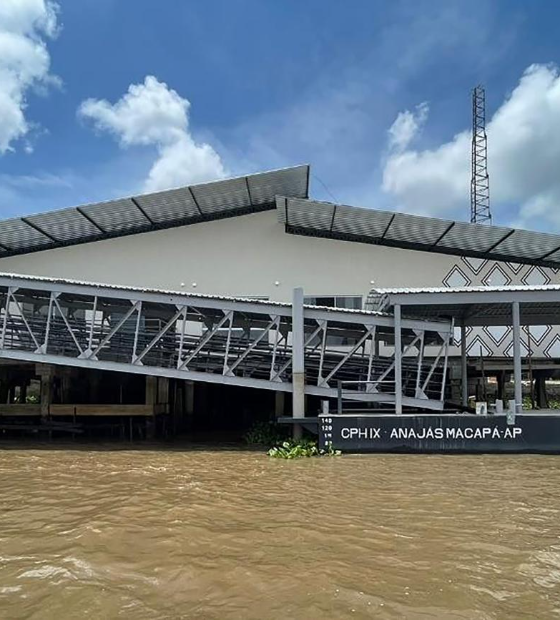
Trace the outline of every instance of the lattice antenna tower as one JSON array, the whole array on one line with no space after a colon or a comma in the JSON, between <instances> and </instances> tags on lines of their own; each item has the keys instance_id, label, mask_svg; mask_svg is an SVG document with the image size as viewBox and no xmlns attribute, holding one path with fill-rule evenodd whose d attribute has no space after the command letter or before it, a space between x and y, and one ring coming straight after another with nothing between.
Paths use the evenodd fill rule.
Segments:
<instances>
[{"instance_id":1,"label":"lattice antenna tower","mask_svg":"<svg viewBox=\"0 0 560 620\"><path fill-rule=\"evenodd\" d=\"M490 210L489 179L487 164L487 144L485 102L485 90L483 85L477 85L472 92L472 107L473 123L472 134L471 209L471 223L492 223L492 218Z\"/></svg>"}]
</instances>

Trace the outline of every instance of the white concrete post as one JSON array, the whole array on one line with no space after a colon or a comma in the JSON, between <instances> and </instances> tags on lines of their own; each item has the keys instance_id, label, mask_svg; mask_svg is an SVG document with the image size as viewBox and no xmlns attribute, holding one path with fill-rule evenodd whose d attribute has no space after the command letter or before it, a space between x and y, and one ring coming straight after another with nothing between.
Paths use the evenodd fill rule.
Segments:
<instances>
[{"instance_id":1,"label":"white concrete post","mask_svg":"<svg viewBox=\"0 0 560 620\"><path fill-rule=\"evenodd\" d=\"M515 412L518 413L522 411L522 377L521 354L520 312L520 305L518 301L513 301L512 306L513 344L514 370L515 406Z\"/></svg>"},{"instance_id":2,"label":"white concrete post","mask_svg":"<svg viewBox=\"0 0 560 620\"><path fill-rule=\"evenodd\" d=\"M395 383L395 413L398 415L402 414L402 361L402 349L401 326L401 307L399 303L394 306L394 342L395 348L394 359L395 363L394 367Z\"/></svg>"},{"instance_id":3,"label":"white concrete post","mask_svg":"<svg viewBox=\"0 0 560 620\"><path fill-rule=\"evenodd\" d=\"M293 292L292 315L292 404L293 418L298 419L305 417L305 376L304 353L304 312L303 307L304 293L303 288L295 288ZM302 429L300 424L294 424L293 431L294 440L301 438Z\"/></svg>"},{"instance_id":4,"label":"white concrete post","mask_svg":"<svg viewBox=\"0 0 560 620\"><path fill-rule=\"evenodd\" d=\"M468 384L467 361L467 351L466 328L464 324L461 324L460 328L461 340L461 373L462 395L462 405L467 408L468 405Z\"/></svg>"}]
</instances>

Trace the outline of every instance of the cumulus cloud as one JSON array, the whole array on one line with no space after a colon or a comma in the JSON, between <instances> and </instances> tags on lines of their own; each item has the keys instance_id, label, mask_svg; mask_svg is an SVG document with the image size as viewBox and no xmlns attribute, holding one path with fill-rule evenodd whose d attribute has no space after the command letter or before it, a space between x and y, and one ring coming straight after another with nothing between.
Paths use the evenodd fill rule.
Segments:
<instances>
[{"instance_id":1,"label":"cumulus cloud","mask_svg":"<svg viewBox=\"0 0 560 620\"><path fill-rule=\"evenodd\" d=\"M423 102L417 106L414 112L407 110L398 114L396 119L388 131L389 137L389 147L392 151L401 152L407 148L422 129L428 117L429 107L427 103Z\"/></svg>"},{"instance_id":2,"label":"cumulus cloud","mask_svg":"<svg viewBox=\"0 0 560 620\"><path fill-rule=\"evenodd\" d=\"M0 0L0 154L13 149L13 143L27 134L34 125L25 118L26 94L31 88L42 90L60 81L50 73L50 57L44 40L57 35L57 19L58 5L50 0ZM28 144L25 149L33 148Z\"/></svg>"},{"instance_id":3,"label":"cumulus cloud","mask_svg":"<svg viewBox=\"0 0 560 620\"><path fill-rule=\"evenodd\" d=\"M495 113L487 125L488 143L488 164L490 177L491 197L496 223L534 226L536 216L546 219L560 227L560 88L560 72L556 65L532 65L523 74L518 84ZM423 212L452 217L468 214L470 169L470 131L463 131L437 148L428 150L414 150L405 139L410 134L414 135L417 123L408 121L411 131L402 130L407 148L394 150L386 160L383 173L383 190L398 199L399 208L410 211ZM389 142L394 139L390 133Z\"/></svg>"},{"instance_id":4,"label":"cumulus cloud","mask_svg":"<svg viewBox=\"0 0 560 620\"><path fill-rule=\"evenodd\" d=\"M138 145L155 146L157 150L157 159L153 164L145 183L145 191L155 191L185 184L202 182L224 177L226 173L220 156L209 144L195 141L190 131L189 124L190 102L153 76L147 76L142 84L131 84L126 94L114 104L105 100L89 99L83 102L78 111L80 117L92 121L94 126L98 131L107 132L115 137L123 149Z\"/></svg>"}]
</instances>

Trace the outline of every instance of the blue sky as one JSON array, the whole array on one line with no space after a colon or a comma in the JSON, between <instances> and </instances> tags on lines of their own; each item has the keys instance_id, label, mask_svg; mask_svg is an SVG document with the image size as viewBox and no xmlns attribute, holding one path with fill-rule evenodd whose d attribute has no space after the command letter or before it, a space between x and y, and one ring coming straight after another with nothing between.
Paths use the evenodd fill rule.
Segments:
<instances>
[{"instance_id":1,"label":"blue sky","mask_svg":"<svg viewBox=\"0 0 560 620\"><path fill-rule=\"evenodd\" d=\"M176 185L307 162L313 166L312 192L315 197L376 208L396 209L462 219L469 217L468 159L470 154L467 132L470 125L470 89L478 82L486 84L492 205L495 223L560 231L560 181L556 178L560 163L560 45L557 34L560 4L541 0L492 2L333 0L221 0L201 2L186 0L6 0L0 8L0 49L16 52L0 54L0 88L13 100L0 102L0 216L6 217L106 199ZM18 51L19 38L35 46L34 54ZM14 130L16 107L24 118Z\"/></svg>"}]
</instances>

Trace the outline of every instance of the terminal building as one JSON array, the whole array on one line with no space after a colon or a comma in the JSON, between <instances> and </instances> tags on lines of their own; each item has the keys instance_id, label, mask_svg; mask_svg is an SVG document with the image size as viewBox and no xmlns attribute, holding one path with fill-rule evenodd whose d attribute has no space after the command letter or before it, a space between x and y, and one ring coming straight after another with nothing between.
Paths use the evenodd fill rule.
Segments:
<instances>
[{"instance_id":1,"label":"terminal building","mask_svg":"<svg viewBox=\"0 0 560 620\"><path fill-rule=\"evenodd\" d=\"M394 412L467 409L475 400L514 399L520 413L523 393L545 408L547 380L557 377L560 340L554 309L560 285L560 236L320 202L309 196L309 165L273 171L0 221L0 428L25 431L123 433L136 437L222 430L236 433L267 416L316 416L324 400L335 404L341 393L365 407L390 409ZM429 304L408 306L404 296L421 292L441 298L437 313ZM443 302L446 292L461 295L467 291L482 295L478 307L465 297Z\"/></svg>"}]
</instances>

